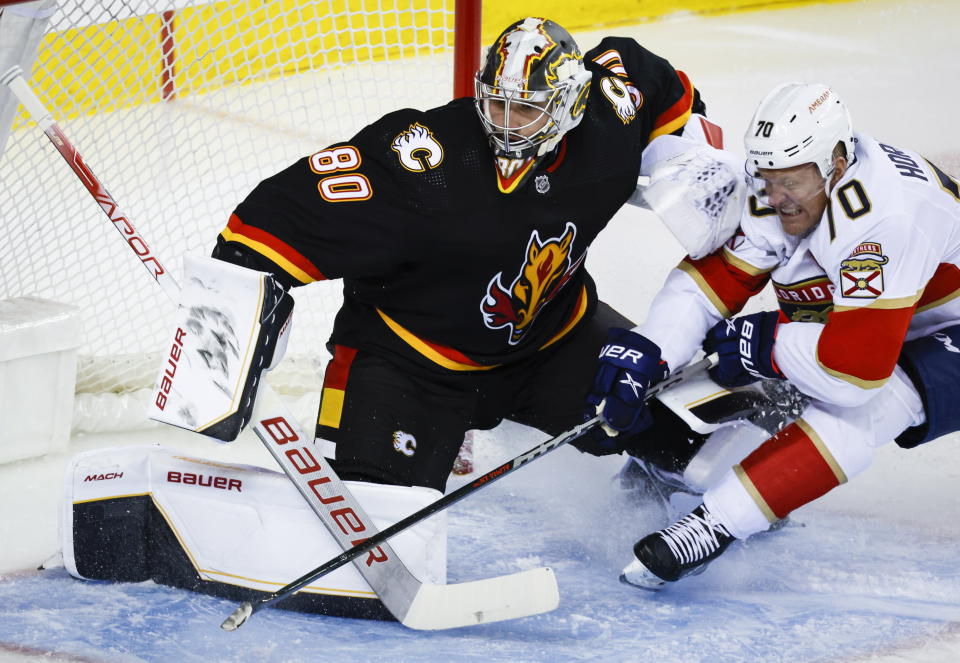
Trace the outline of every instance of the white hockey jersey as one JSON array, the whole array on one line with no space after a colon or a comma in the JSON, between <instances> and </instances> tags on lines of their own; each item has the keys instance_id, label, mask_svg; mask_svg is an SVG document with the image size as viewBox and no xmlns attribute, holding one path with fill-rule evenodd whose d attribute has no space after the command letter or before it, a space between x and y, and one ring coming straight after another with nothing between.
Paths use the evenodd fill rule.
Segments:
<instances>
[{"instance_id":1,"label":"white hockey jersey","mask_svg":"<svg viewBox=\"0 0 960 663\"><path fill-rule=\"evenodd\" d=\"M890 378L904 342L960 322L960 184L915 152L886 144L858 133L854 160L832 191L824 217L811 234L801 239L784 234L774 209L760 207L752 197L744 212L740 231L719 250L701 260L686 259L668 276L665 286L655 298L646 322L636 330L659 344L670 367L684 366L693 357L710 327L724 317L736 315L748 299L771 281L780 305L782 321L773 356L782 372L799 390L817 399L843 406L864 403ZM675 320L685 321L679 330Z\"/></svg>"}]
</instances>

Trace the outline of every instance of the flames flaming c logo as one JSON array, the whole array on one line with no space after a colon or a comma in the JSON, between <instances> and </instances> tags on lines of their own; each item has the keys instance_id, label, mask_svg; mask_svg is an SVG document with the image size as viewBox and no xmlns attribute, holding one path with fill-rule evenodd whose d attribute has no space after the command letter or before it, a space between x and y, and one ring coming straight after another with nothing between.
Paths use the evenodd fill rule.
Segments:
<instances>
[{"instance_id":1,"label":"flames flaming c logo","mask_svg":"<svg viewBox=\"0 0 960 663\"><path fill-rule=\"evenodd\" d=\"M485 325L491 329L509 328L510 332L509 343L514 346L519 343L543 307L554 298L563 286L567 283L586 257L586 251L573 263L570 258L571 250L576 234L576 226L568 221L562 235L542 241L536 229L532 232L525 254L525 261L509 288L504 287L501 280L502 272L496 274L488 284L487 292L481 303L481 310Z\"/></svg>"}]
</instances>

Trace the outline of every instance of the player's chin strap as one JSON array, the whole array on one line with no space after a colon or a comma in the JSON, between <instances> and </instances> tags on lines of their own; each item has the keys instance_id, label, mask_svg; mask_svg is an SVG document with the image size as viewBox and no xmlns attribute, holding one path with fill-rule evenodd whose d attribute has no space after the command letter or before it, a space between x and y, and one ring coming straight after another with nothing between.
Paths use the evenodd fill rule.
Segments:
<instances>
[{"instance_id":1,"label":"player's chin strap","mask_svg":"<svg viewBox=\"0 0 960 663\"><path fill-rule=\"evenodd\" d=\"M349 562L395 535L436 513L445 509L471 494L509 474L523 465L561 446L578 438L602 423L602 418L598 415L567 431L534 447L435 501L328 561L273 593L253 603L243 602L221 625L225 630L235 630L255 612L283 600L309 584ZM715 355L691 364L650 388L644 398L648 400L677 384L710 368L715 362ZM476 583L465 583L457 587L467 588ZM415 604L411 612L416 616L418 608Z\"/></svg>"},{"instance_id":2,"label":"player's chin strap","mask_svg":"<svg viewBox=\"0 0 960 663\"><path fill-rule=\"evenodd\" d=\"M359 542L370 541L362 550L371 550L369 557L354 565L391 614L408 627L418 629L443 629L515 618L544 612L557 608L559 597L555 576L550 568L543 568L457 585L434 585L420 582L408 569L382 536L378 536L373 521L323 458L314 456L312 441L302 433L298 424L272 390L263 384L254 410L251 427L339 545L346 551ZM57 149L165 293L175 302L179 300L180 287L98 179L25 81L19 67L15 66L0 75L0 85L7 85Z\"/></svg>"}]
</instances>

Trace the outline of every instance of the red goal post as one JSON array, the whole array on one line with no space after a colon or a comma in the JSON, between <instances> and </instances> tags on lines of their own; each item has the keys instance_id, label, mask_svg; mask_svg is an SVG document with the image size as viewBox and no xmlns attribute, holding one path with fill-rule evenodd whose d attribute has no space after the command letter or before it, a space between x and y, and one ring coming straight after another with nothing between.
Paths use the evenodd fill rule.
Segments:
<instances>
[{"instance_id":1,"label":"red goal post","mask_svg":"<svg viewBox=\"0 0 960 663\"><path fill-rule=\"evenodd\" d=\"M403 107L427 108L473 92L473 77L480 59L480 0L69 0L0 1L0 71L19 63L34 89L113 194L179 275L179 254L207 254L234 206L263 178L333 142L343 140L382 114ZM92 405L78 397L77 428L91 430L123 427L143 420L137 404L104 404L104 394L123 395L150 387L159 365L159 351L172 310L156 289L145 286L136 258L118 249L96 207L5 89L0 90L0 206L5 236L0 248L2 297L35 296L79 307L83 323L77 394L94 394ZM280 392L295 396L318 391L327 337L341 296L339 283L320 283L300 288L288 359L271 380ZM312 421L315 400L303 404L304 417Z\"/></svg>"}]
</instances>

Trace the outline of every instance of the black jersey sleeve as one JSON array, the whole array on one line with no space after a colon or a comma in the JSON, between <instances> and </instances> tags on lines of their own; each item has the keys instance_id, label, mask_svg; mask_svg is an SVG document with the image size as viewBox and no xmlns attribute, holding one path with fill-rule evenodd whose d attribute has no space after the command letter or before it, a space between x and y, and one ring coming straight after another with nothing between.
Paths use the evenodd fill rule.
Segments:
<instances>
[{"instance_id":1,"label":"black jersey sleeve","mask_svg":"<svg viewBox=\"0 0 960 663\"><path fill-rule=\"evenodd\" d=\"M390 147L390 137L416 120L406 116L416 111L394 113L367 127L348 142L335 144L300 160L260 183L237 207L219 238L217 252L227 254L231 245L242 245L245 252L253 251L264 259L263 265L276 265L282 281L296 286L324 279L385 277L396 271L422 247L410 239L418 235L414 228L420 222L416 189L386 163L388 159L397 160Z\"/></svg>"},{"instance_id":2,"label":"black jersey sleeve","mask_svg":"<svg viewBox=\"0 0 960 663\"><path fill-rule=\"evenodd\" d=\"M585 59L598 65L624 81L635 105L649 124L648 141L661 135L675 132L685 125L691 114L702 109L703 103L686 74L674 68L669 61L649 51L632 38L605 37L598 46L586 53Z\"/></svg>"}]
</instances>

